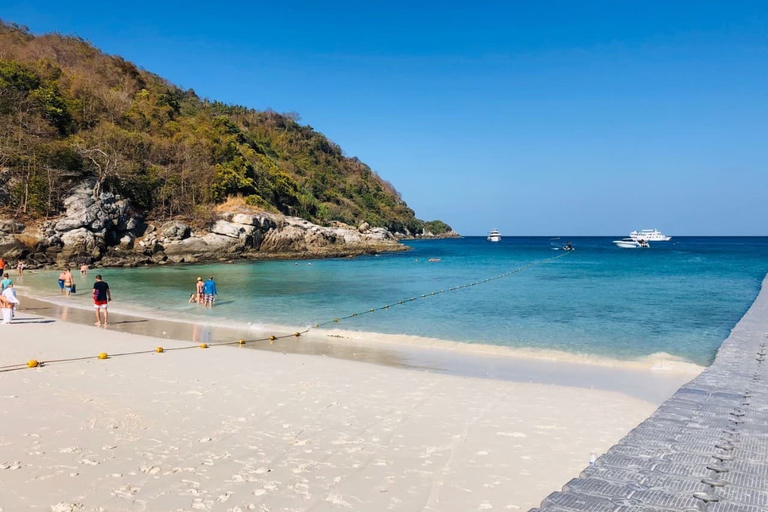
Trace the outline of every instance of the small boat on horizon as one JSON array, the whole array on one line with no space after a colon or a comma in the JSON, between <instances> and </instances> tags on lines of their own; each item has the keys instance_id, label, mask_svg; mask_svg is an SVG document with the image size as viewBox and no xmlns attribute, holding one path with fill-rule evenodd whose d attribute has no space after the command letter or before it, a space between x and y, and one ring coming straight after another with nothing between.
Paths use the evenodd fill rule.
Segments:
<instances>
[{"instance_id":1,"label":"small boat on horizon","mask_svg":"<svg viewBox=\"0 0 768 512\"><path fill-rule=\"evenodd\" d=\"M642 240L646 242L655 241L668 241L672 238L665 235L656 229L645 229L638 231L633 231L628 235L632 239L638 241Z\"/></svg>"},{"instance_id":2,"label":"small boat on horizon","mask_svg":"<svg viewBox=\"0 0 768 512\"><path fill-rule=\"evenodd\" d=\"M497 242L501 241L501 236L499 231L497 230L492 230L487 237L487 241L490 242Z\"/></svg>"},{"instance_id":3,"label":"small boat on horizon","mask_svg":"<svg viewBox=\"0 0 768 512\"><path fill-rule=\"evenodd\" d=\"M650 246L647 241L643 239L623 238L624 239L613 241L613 242L617 247L630 249L643 248L649 248Z\"/></svg>"}]
</instances>

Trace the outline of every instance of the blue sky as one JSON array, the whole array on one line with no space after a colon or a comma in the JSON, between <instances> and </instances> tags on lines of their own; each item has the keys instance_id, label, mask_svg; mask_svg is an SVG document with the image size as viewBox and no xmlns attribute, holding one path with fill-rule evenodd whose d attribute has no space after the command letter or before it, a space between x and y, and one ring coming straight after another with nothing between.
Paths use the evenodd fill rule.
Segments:
<instances>
[{"instance_id":1,"label":"blue sky","mask_svg":"<svg viewBox=\"0 0 768 512\"><path fill-rule=\"evenodd\" d=\"M656 227L671 235L768 235L768 6L763 2L654 1L384 2L63 2L2 0L0 18L29 26L34 33L53 31L79 35L109 53L118 54L205 97L256 108L299 113L302 120L341 145L348 156L357 156L397 188L420 218L445 220L464 235L483 234L494 227L509 235L621 235L635 229Z\"/></svg>"}]
</instances>

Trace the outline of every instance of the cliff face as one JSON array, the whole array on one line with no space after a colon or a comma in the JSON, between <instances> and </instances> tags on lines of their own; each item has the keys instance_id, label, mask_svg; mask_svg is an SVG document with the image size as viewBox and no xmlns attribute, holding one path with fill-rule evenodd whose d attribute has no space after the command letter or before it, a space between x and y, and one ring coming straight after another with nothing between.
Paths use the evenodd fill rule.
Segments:
<instances>
[{"instance_id":1,"label":"cliff face","mask_svg":"<svg viewBox=\"0 0 768 512\"><path fill-rule=\"evenodd\" d=\"M324 227L339 222L354 226L364 223L409 237L429 231L391 186L357 158L346 157L340 147L309 126L300 125L297 116L258 111L199 98L192 90L183 90L117 56L106 55L79 38L50 34L36 37L23 28L0 22L0 205L8 217L33 220L56 216L70 209L69 190L87 178L93 186L92 198L108 202L110 193L129 201L134 214L146 219L182 218L194 223L231 197L239 196L244 204L279 217L300 217ZM96 217L77 230L91 226L98 233L98 224L116 213L105 206L104 219ZM115 233L133 232L125 226L117 226Z\"/></svg>"},{"instance_id":2,"label":"cliff face","mask_svg":"<svg viewBox=\"0 0 768 512\"><path fill-rule=\"evenodd\" d=\"M94 181L87 181L73 188L64 200L66 212L55 220L24 223L0 220L0 254L7 260L24 259L29 267L64 266L86 262L98 266L133 266L143 264L185 263L215 260L344 256L391 251L406 250L389 230L362 225L357 229L347 226L322 227L300 218L242 208L238 210L217 212L205 228L193 229L181 220L158 223L146 221L128 200L107 192L100 192L94 200Z\"/></svg>"}]
</instances>

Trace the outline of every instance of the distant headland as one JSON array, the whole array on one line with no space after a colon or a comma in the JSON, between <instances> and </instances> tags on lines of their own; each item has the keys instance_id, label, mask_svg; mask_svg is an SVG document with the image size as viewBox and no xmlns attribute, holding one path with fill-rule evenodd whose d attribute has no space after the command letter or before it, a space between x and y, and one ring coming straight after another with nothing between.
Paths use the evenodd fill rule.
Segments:
<instances>
[{"instance_id":1,"label":"distant headland","mask_svg":"<svg viewBox=\"0 0 768 512\"><path fill-rule=\"evenodd\" d=\"M398 239L459 236L444 222L418 220L396 189L357 158L345 156L341 148L311 127L299 124L297 115L256 110L199 98L192 89L184 90L118 56L106 55L81 38L56 34L33 35L24 27L0 21L0 255L8 259L23 258L32 266L47 266L82 260L99 265L127 265L245 258L342 256L405 249Z\"/></svg>"}]
</instances>

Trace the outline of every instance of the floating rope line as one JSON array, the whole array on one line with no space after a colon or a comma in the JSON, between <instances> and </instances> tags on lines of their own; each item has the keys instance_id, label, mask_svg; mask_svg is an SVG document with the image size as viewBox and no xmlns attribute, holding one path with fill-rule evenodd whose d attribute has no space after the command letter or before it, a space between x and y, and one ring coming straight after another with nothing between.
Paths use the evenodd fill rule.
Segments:
<instances>
[{"instance_id":1,"label":"floating rope line","mask_svg":"<svg viewBox=\"0 0 768 512\"><path fill-rule=\"evenodd\" d=\"M412 297L388 304L343 316L334 318L325 322L317 323L291 334L271 335L260 338L245 340L244 339L168 348L158 347L151 349L111 354L103 352L97 355L56 359L44 361L31 360L27 362L0 366L0 373L36 368L53 364L88 360L109 359L118 357L195 349L205 349L216 346L235 345L242 345L261 342L268 342L272 344L276 341L289 338L299 337L311 330L379 311L405 305L412 302L429 298L448 292L453 292L505 278L521 272L535 266L554 261L569 255L571 250L560 255L549 258L534 261L510 271L488 278L457 286L421 294L417 297Z\"/></svg>"}]
</instances>

